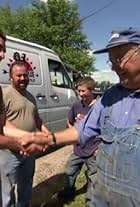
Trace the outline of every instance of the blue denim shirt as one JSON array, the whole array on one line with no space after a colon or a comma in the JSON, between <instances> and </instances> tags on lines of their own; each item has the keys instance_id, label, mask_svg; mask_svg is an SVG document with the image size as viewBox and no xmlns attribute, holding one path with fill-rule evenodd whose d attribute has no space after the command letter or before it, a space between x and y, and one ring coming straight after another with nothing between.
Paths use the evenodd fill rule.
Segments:
<instances>
[{"instance_id":1,"label":"blue denim shirt","mask_svg":"<svg viewBox=\"0 0 140 207\"><path fill-rule=\"evenodd\" d=\"M100 135L102 119L104 119L104 112L106 107L112 106L111 118L111 122L117 127L122 128L129 127L140 123L140 91L136 91L124 88L124 87L119 84L117 84L112 87L106 91L102 98L100 98L90 110L86 117L78 123L74 124L77 129L79 134L79 142L84 145L89 139L94 138L98 135Z\"/></svg>"}]
</instances>

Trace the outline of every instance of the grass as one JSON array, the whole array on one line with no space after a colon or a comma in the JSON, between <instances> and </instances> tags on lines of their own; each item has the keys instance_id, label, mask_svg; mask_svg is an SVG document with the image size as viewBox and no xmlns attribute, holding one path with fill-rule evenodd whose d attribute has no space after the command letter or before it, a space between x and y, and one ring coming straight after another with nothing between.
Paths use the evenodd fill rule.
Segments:
<instances>
[{"instance_id":1,"label":"grass","mask_svg":"<svg viewBox=\"0 0 140 207\"><path fill-rule=\"evenodd\" d=\"M74 201L73 201L68 204L64 204L64 207L79 207L77 206L81 207L85 207L85 198L86 186L85 188L86 182L85 174L84 171L85 173L84 169L83 169L80 174L80 175L77 180L76 185L76 190L77 188L76 195Z\"/></svg>"},{"instance_id":2,"label":"grass","mask_svg":"<svg viewBox=\"0 0 140 207\"><path fill-rule=\"evenodd\" d=\"M86 182L85 171L84 167L81 171L81 172L77 179L76 184L76 194L73 200L65 201L60 199L50 200L48 204L48 202L44 205L40 207L85 207L85 200L86 186ZM60 183L55 183L55 186L56 190L59 185L60 187ZM62 180L60 180L61 184L62 186ZM56 186L57 184L58 186Z\"/></svg>"}]
</instances>

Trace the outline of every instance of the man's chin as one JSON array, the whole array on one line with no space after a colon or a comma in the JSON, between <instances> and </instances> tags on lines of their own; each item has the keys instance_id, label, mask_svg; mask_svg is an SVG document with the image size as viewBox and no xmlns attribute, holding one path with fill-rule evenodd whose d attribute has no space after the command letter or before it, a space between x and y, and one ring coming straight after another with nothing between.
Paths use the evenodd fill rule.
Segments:
<instances>
[{"instance_id":1,"label":"man's chin","mask_svg":"<svg viewBox=\"0 0 140 207\"><path fill-rule=\"evenodd\" d=\"M19 90L20 88L20 91L25 91L27 87L25 86L20 86Z\"/></svg>"},{"instance_id":2,"label":"man's chin","mask_svg":"<svg viewBox=\"0 0 140 207\"><path fill-rule=\"evenodd\" d=\"M130 85L127 80L120 80L120 83L123 87L128 88L130 87Z\"/></svg>"},{"instance_id":3,"label":"man's chin","mask_svg":"<svg viewBox=\"0 0 140 207\"><path fill-rule=\"evenodd\" d=\"M135 90L140 89L140 84L132 84L132 82L130 83L121 81L120 84L125 88Z\"/></svg>"},{"instance_id":4,"label":"man's chin","mask_svg":"<svg viewBox=\"0 0 140 207\"><path fill-rule=\"evenodd\" d=\"M120 83L123 87L128 89L132 89L130 85L126 83L121 81Z\"/></svg>"}]
</instances>

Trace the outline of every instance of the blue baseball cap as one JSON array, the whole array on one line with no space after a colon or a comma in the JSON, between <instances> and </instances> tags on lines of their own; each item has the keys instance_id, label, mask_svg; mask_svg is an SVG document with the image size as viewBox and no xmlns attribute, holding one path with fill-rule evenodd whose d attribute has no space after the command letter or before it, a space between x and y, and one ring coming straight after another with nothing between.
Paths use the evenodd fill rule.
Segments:
<instances>
[{"instance_id":1,"label":"blue baseball cap","mask_svg":"<svg viewBox=\"0 0 140 207\"><path fill-rule=\"evenodd\" d=\"M121 45L130 43L135 44L140 44L140 30L138 30L135 28L130 27L130 28L123 30L116 30L112 31L112 33L107 45L105 48L93 51L94 54L96 54L108 52L108 49Z\"/></svg>"}]
</instances>

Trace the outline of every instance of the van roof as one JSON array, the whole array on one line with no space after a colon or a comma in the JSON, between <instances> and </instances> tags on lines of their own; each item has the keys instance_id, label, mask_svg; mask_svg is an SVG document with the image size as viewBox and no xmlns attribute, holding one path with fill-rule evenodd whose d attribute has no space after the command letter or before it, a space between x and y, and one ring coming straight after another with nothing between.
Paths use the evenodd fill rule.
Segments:
<instances>
[{"instance_id":1,"label":"van roof","mask_svg":"<svg viewBox=\"0 0 140 207\"><path fill-rule=\"evenodd\" d=\"M58 55L56 52L51 49L44 46L40 45L39 44L27 41L17 38L10 36L6 35L8 36L6 36L7 40L10 40L15 42L24 44L30 46L35 47L39 49L46 50L44 51L50 52L54 54Z\"/></svg>"}]
</instances>

